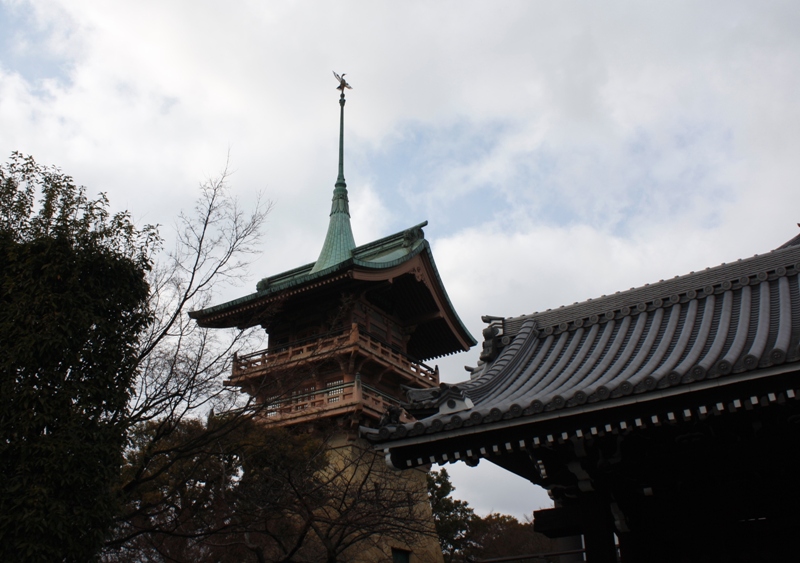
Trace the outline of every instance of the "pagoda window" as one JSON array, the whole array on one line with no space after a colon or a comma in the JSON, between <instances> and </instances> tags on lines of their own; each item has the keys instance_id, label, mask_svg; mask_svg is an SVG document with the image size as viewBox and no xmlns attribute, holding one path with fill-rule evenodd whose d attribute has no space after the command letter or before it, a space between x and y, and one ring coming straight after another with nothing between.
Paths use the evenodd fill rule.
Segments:
<instances>
[{"instance_id":1,"label":"pagoda window","mask_svg":"<svg viewBox=\"0 0 800 563\"><path fill-rule=\"evenodd\" d=\"M359 328L363 330L376 340L377 340L397 351L403 353L406 351L404 332L402 325L391 317L368 305L364 304L359 304L359 311L354 316L354 320L359 324Z\"/></svg>"},{"instance_id":2,"label":"pagoda window","mask_svg":"<svg viewBox=\"0 0 800 563\"><path fill-rule=\"evenodd\" d=\"M340 401L344 391L343 389L344 381L343 379L337 379L326 383L327 393L326 391L327 399L327 403L334 403Z\"/></svg>"},{"instance_id":3,"label":"pagoda window","mask_svg":"<svg viewBox=\"0 0 800 563\"><path fill-rule=\"evenodd\" d=\"M267 418L273 418L277 416L280 405L279 396L272 396L265 399L265 403L267 403L265 414Z\"/></svg>"}]
</instances>

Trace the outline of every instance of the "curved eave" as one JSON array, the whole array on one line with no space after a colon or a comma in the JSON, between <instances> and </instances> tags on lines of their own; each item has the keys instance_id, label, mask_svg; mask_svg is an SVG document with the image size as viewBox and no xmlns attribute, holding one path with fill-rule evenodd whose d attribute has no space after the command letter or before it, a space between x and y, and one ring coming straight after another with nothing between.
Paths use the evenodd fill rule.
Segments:
<instances>
[{"instance_id":1,"label":"curved eave","mask_svg":"<svg viewBox=\"0 0 800 563\"><path fill-rule=\"evenodd\" d=\"M394 434L388 438L383 433L391 426L378 429L360 427L361 433L386 455L387 462L399 470L434 463L443 464L462 460L474 466L483 457L503 466L507 454L523 454L526 458L539 447L549 449L566 444L570 450L583 439L598 435L625 434L629 432L646 432L650 428L678 423L691 426L693 421L761 408L778 406L797 401L800 396L798 363L788 363L723 378L697 381L680 388L672 388L643 396L633 395L567 409L544 412L534 417L493 413L482 422L464 421L456 429L450 422L443 428L437 424L423 428L421 422L404 426L409 430L402 437ZM467 413L460 413L462 417L469 417Z\"/></svg>"},{"instance_id":2,"label":"curved eave","mask_svg":"<svg viewBox=\"0 0 800 563\"><path fill-rule=\"evenodd\" d=\"M312 273L310 271L314 264L309 264L291 271L266 279L269 283L266 289L214 306L202 310L189 312L190 318L197 320L200 326L212 328L222 328L255 326L258 322L243 325L239 313L263 306L287 295L309 290L342 278L339 273L351 271L356 267L363 270L374 271L382 271L395 268L411 259L422 251L424 245L420 244L416 250L396 260L378 263L350 258L325 269Z\"/></svg>"},{"instance_id":3,"label":"curved eave","mask_svg":"<svg viewBox=\"0 0 800 563\"><path fill-rule=\"evenodd\" d=\"M251 323L243 320L242 314L248 317L252 316L249 312L274 301L292 290L301 291L305 288L315 287L334 280L325 278L339 278L333 274L348 267L348 261L322 271L311 274L309 273L314 264L309 264L267 279L271 282L267 288L224 303L196 311L191 311L187 314L193 319L197 321L200 326L210 328L229 328L234 327L245 328L259 324L257 320Z\"/></svg>"},{"instance_id":4,"label":"curved eave","mask_svg":"<svg viewBox=\"0 0 800 563\"><path fill-rule=\"evenodd\" d=\"M200 326L212 328L223 328L252 326L259 323L243 324L236 313L245 310L251 310L274 300L276 296L284 293L288 290L307 286L311 288L325 282L325 278L343 270L347 270L356 263L363 267L380 268L392 267L411 257L412 253L407 251L396 259L388 262L369 260L370 256L379 259L388 251L395 251L403 248L403 242L411 232L423 240L421 228L428 224L424 222L413 227L353 249L351 257L319 271L313 271L316 262L305 265L261 280L258 284L259 290L254 293L217 305L188 313L191 318L197 320ZM420 241L415 241L418 246Z\"/></svg>"},{"instance_id":5,"label":"curved eave","mask_svg":"<svg viewBox=\"0 0 800 563\"><path fill-rule=\"evenodd\" d=\"M416 442L433 442L459 435L490 432L501 427L531 425L556 418L564 419L593 410L615 408L620 405L694 393L699 388L724 386L742 380L798 371L800 360L800 247L792 247L714 269L713 276L686 276L682 293L666 282L627 292L632 299L620 307L616 296L599 305L608 314L543 326L539 315L524 317L511 343L490 363L483 365L477 378L457 385L472 401L475 407L454 413L435 415L411 425L385 428L373 439L391 448ZM586 312L577 306L566 313Z\"/></svg>"},{"instance_id":6,"label":"curved eave","mask_svg":"<svg viewBox=\"0 0 800 563\"><path fill-rule=\"evenodd\" d=\"M446 312L445 318L452 331L457 334L461 342L463 351L466 351L478 343L467 329L458 315L450 300L435 263L432 251L427 241L424 241L425 251L425 256L432 272L435 282L433 289L437 296L437 300L441 303Z\"/></svg>"}]
</instances>

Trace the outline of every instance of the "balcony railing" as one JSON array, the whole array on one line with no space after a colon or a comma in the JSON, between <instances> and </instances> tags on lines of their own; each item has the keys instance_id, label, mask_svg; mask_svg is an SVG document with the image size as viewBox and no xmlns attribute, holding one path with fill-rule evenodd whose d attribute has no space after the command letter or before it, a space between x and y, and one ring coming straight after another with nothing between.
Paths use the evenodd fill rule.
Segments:
<instances>
[{"instance_id":1,"label":"balcony railing","mask_svg":"<svg viewBox=\"0 0 800 563\"><path fill-rule=\"evenodd\" d=\"M350 330L325 337L290 344L277 350L268 349L242 356L234 355L231 384L237 384L238 380L255 375L261 375L278 367L285 368L292 364L318 358L322 358L337 354L350 352L355 348L376 357L429 386L439 385L438 367L434 368L415 361L406 355L393 349L387 345L360 331L357 324L352 324Z\"/></svg>"},{"instance_id":2,"label":"balcony railing","mask_svg":"<svg viewBox=\"0 0 800 563\"><path fill-rule=\"evenodd\" d=\"M369 411L374 418L378 418L390 407L400 407L399 401L368 385L363 385L360 380L299 394L283 399L276 399L272 402L268 402L265 414L267 419L276 421L285 419L314 418L327 414L358 409ZM414 420L403 411L400 418L400 422L409 422Z\"/></svg>"}]
</instances>

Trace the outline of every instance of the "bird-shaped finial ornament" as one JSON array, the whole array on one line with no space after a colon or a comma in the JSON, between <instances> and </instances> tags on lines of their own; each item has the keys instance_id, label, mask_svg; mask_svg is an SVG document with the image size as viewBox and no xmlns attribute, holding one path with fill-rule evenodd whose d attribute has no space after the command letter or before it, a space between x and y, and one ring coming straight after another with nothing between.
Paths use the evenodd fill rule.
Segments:
<instances>
[{"instance_id":1,"label":"bird-shaped finial ornament","mask_svg":"<svg viewBox=\"0 0 800 563\"><path fill-rule=\"evenodd\" d=\"M337 81L339 81L339 85L336 89L340 90L344 96L344 89L353 89L346 81L344 72L341 76L334 71L332 71Z\"/></svg>"}]
</instances>

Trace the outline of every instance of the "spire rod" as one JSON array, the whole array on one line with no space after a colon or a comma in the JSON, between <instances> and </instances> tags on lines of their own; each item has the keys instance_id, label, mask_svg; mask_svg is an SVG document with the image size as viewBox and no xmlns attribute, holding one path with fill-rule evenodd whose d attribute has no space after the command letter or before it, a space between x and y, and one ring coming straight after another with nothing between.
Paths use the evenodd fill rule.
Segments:
<instances>
[{"instance_id":1,"label":"spire rod","mask_svg":"<svg viewBox=\"0 0 800 563\"><path fill-rule=\"evenodd\" d=\"M344 121L344 108L346 101L343 87L342 89L339 102L340 106L340 124L339 147L338 175L335 187L340 188L338 187L346 188L346 184L343 171L344 166L343 163L343 149L344 135L343 131Z\"/></svg>"},{"instance_id":2,"label":"spire rod","mask_svg":"<svg viewBox=\"0 0 800 563\"><path fill-rule=\"evenodd\" d=\"M345 97L345 89L353 89L344 78L346 74L339 75L334 71L333 73L335 77L339 82L339 86L337 88L341 93L339 102L340 108L340 124L339 147L338 178L335 187L338 188L346 188L346 184L343 171L344 166L343 163L344 115L344 107L346 102Z\"/></svg>"}]
</instances>

